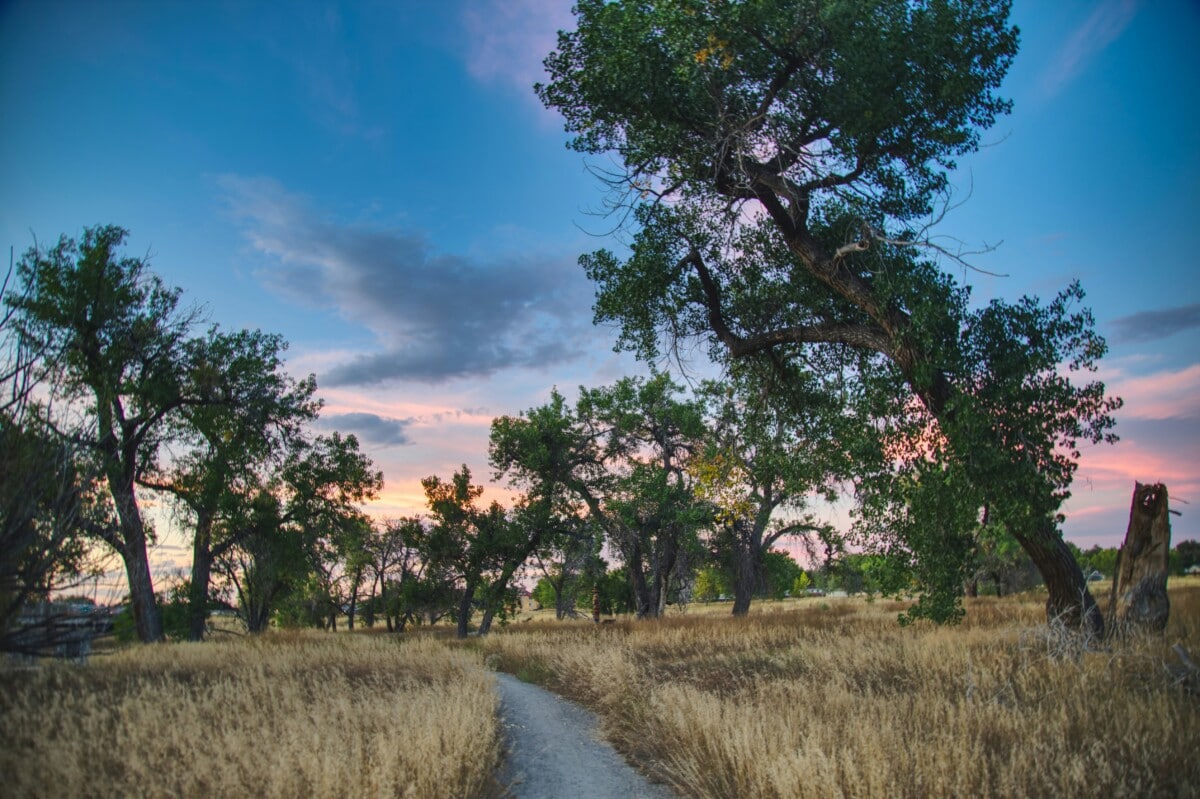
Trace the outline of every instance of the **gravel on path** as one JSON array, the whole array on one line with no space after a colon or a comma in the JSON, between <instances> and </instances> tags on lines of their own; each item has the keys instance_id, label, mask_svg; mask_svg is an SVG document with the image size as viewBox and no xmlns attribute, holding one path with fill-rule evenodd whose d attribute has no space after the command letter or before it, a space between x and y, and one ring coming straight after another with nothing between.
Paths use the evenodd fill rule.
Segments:
<instances>
[{"instance_id":1,"label":"gravel on path","mask_svg":"<svg viewBox=\"0 0 1200 799\"><path fill-rule=\"evenodd\" d=\"M674 795L664 786L653 784L627 764L613 748L599 737L598 720L590 712L548 691L499 672L496 677L508 756L499 776L501 783L509 788L508 796L518 799L673 799Z\"/></svg>"}]
</instances>

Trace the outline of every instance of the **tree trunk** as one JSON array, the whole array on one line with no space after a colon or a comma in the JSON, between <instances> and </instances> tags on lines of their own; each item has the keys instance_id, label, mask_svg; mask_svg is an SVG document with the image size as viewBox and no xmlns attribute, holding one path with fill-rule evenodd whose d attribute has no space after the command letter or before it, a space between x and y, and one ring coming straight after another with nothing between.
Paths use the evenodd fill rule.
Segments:
<instances>
[{"instance_id":1,"label":"tree trunk","mask_svg":"<svg viewBox=\"0 0 1200 799\"><path fill-rule=\"evenodd\" d=\"M1119 551L1112 592L1116 602L1110 604L1110 619L1115 612L1115 629L1139 628L1155 632L1166 630L1170 606L1166 588L1171 537L1168 495L1166 485L1135 483L1129 521L1124 542Z\"/></svg>"},{"instance_id":2,"label":"tree trunk","mask_svg":"<svg viewBox=\"0 0 1200 799\"><path fill-rule=\"evenodd\" d=\"M678 549L675 536L672 531L662 531L659 537L660 549L654 576L653 592L652 599L656 618L662 617L665 613L670 587L670 580L677 559Z\"/></svg>"},{"instance_id":3,"label":"tree trunk","mask_svg":"<svg viewBox=\"0 0 1200 799\"><path fill-rule=\"evenodd\" d=\"M465 639L468 634L468 625L471 612L471 607L473 602L476 589L476 584L474 580L468 580L459 603L456 634L459 639Z\"/></svg>"},{"instance_id":4,"label":"tree trunk","mask_svg":"<svg viewBox=\"0 0 1200 799\"><path fill-rule=\"evenodd\" d=\"M477 633L480 636L484 636L490 633L490 629L495 611L495 605L489 602L484 611Z\"/></svg>"},{"instance_id":5,"label":"tree trunk","mask_svg":"<svg viewBox=\"0 0 1200 799\"><path fill-rule=\"evenodd\" d=\"M1012 527L1012 533L1038 569L1044 581L1049 595L1046 603L1047 619L1052 622L1060 622L1069 627L1081 628L1092 635L1102 637L1104 632L1103 615L1091 594L1081 570L1065 541L1048 518L1028 528Z\"/></svg>"},{"instance_id":6,"label":"tree trunk","mask_svg":"<svg viewBox=\"0 0 1200 799\"><path fill-rule=\"evenodd\" d=\"M635 608L635 615L637 619L653 618L654 603L643 567L640 544L635 539L628 555L625 555L626 567L634 590Z\"/></svg>"},{"instance_id":7,"label":"tree trunk","mask_svg":"<svg viewBox=\"0 0 1200 799\"><path fill-rule=\"evenodd\" d=\"M161 617L155 598L144 533L139 531L130 541L127 533L125 564L136 628L140 640L147 643L162 641L164 636Z\"/></svg>"},{"instance_id":8,"label":"tree trunk","mask_svg":"<svg viewBox=\"0 0 1200 799\"><path fill-rule=\"evenodd\" d=\"M733 616L747 616L755 589L758 584L759 572L759 559L754 548L747 545L739 540L735 545L734 584L734 603L732 612Z\"/></svg>"},{"instance_id":9,"label":"tree trunk","mask_svg":"<svg viewBox=\"0 0 1200 799\"><path fill-rule=\"evenodd\" d=\"M212 513L200 512L197 516L197 521L193 544L193 556L188 601L188 641L201 641L205 635L209 613L208 596L213 557L211 546L211 533L213 518Z\"/></svg>"},{"instance_id":10,"label":"tree trunk","mask_svg":"<svg viewBox=\"0 0 1200 799\"><path fill-rule=\"evenodd\" d=\"M209 613L208 600L208 588L211 581L212 555L208 547L201 544L199 534L194 545L188 608L188 638L192 641L201 641L205 635Z\"/></svg>"},{"instance_id":11,"label":"tree trunk","mask_svg":"<svg viewBox=\"0 0 1200 799\"><path fill-rule=\"evenodd\" d=\"M139 639L143 642L158 642L164 638L161 615L155 599L144 525L136 502L132 480L116 479L110 474L108 480L117 510L121 529L122 545L119 551L124 560L132 610Z\"/></svg>"}]
</instances>

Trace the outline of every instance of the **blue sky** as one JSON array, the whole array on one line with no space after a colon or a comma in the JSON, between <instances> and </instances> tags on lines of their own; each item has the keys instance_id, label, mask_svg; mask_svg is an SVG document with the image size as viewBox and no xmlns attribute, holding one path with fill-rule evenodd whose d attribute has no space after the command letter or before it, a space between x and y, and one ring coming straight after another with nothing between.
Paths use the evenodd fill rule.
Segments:
<instances>
[{"instance_id":1,"label":"blue sky","mask_svg":"<svg viewBox=\"0 0 1200 799\"><path fill-rule=\"evenodd\" d=\"M458 2L266 3L38 2L0 3L0 242L17 250L104 222L130 228L130 251L151 254L153 267L225 327L256 327L283 334L291 343L289 371L316 374L326 401L325 424L358 434L388 481L379 514L420 512L420 478L468 465L486 478L486 437L491 417L541 404L551 388L606 383L641 367L611 352L611 332L591 327L591 288L574 261L581 252L614 244L601 236L612 224L594 215L604 196L581 156L566 149L559 118L540 107L530 88L559 27L571 25L569 2L556 0L462 0ZM938 229L971 245L1004 243L974 263L1005 278L968 273L978 298L1050 295L1078 276L1112 349L1101 375L1127 403L1119 418L1120 445L1085 453L1065 532L1081 545L1116 545L1124 531L1133 479L1165 481L1185 515L1174 520L1176 538L1200 538L1200 298L1195 237L1199 212L1200 6L1187 0L1074 2L1018 1L1013 12L1023 45L1003 90L1016 104L953 177L962 201Z\"/></svg>"}]
</instances>

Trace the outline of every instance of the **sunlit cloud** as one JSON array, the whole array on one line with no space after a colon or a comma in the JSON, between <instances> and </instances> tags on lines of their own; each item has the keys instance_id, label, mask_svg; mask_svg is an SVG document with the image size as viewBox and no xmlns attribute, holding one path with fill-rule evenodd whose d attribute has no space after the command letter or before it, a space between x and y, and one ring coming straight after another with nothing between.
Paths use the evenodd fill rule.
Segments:
<instances>
[{"instance_id":1,"label":"sunlit cloud","mask_svg":"<svg viewBox=\"0 0 1200 799\"><path fill-rule=\"evenodd\" d=\"M1046 98L1054 97L1078 76L1095 56L1120 37L1137 12L1137 0L1104 0L1095 6L1089 17L1071 33L1061 46L1056 55L1041 77L1041 87Z\"/></svg>"},{"instance_id":2,"label":"sunlit cloud","mask_svg":"<svg viewBox=\"0 0 1200 799\"><path fill-rule=\"evenodd\" d=\"M232 214L242 225L248 242L267 260L258 277L273 291L297 304L336 311L344 320L364 326L374 333L380 349L357 353L317 373L322 386L367 386L401 379L434 384L457 378L486 376L511 368L543 369L572 361L597 345L597 333L590 324L591 286L570 257L494 255L490 260L436 252L420 232L339 223L272 179L225 175L218 179Z\"/></svg>"},{"instance_id":3,"label":"sunlit cloud","mask_svg":"<svg viewBox=\"0 0 1200 799\"><path fill-rule=\"evenodd\" d=\"M1144 375L1128 375L1115 370L1102 371L1101 376L1110 391L1122 397L1125 403L1120 415L1124 418L1161 420L1168 419L1200 419L1200 364L1193 364L1179 370L1166 370Z\"/></svg>"}]
</instances>

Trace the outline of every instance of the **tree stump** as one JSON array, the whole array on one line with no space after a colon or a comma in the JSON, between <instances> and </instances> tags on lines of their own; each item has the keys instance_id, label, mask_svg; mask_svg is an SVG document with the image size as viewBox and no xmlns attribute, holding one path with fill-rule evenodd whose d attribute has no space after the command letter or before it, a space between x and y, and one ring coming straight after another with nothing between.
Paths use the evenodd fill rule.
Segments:
<instances>
[{"instance_id":1,"label":"tree stump","mask_svg":"<svg viewBox=\"0 0 1200 799\"><path fill-rule=\"evenodd\" d=\"M1165 630L1169 614L1169 601L1166 589L1170 546L1170 530L1168 493L1165 485L1135 483L1129 522L1124 542L1119 550L1110 604L1110 614L1115 613L1116 628L1127 629L1136 628L1158 632Z\"/></svg>"}]
</instances>

